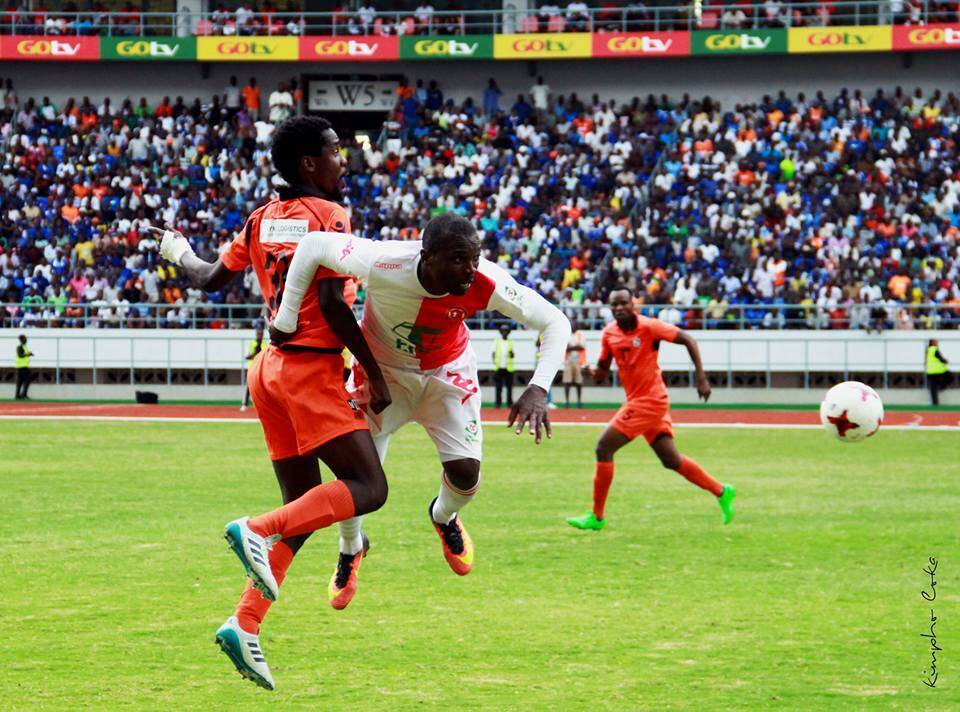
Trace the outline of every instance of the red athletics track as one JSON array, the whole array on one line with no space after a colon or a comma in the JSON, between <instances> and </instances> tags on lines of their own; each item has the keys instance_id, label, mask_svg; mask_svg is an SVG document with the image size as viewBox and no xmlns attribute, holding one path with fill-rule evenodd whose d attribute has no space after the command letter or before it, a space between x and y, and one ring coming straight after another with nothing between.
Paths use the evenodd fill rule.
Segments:
<instances>
[{"instance_id":1,"label":"red athletics track","mask_svg":"<svg viewBox=\"0 0 960 712\"><path fill-rule=\"evenodd\" d=\"M0 404L0 418L68 417L127 419L206 419L257 420L254 408L242 413L237 406L211 405L161 405L66 403L7 402ZM818 412L811 410L699 409L671 411L672 420L678 424L694 424L792 426L819 426ZM960 426L960 410L926 411L887 411L884 422L885 426ZM606 423L612 416L615 410L574 410L558 409L550 412L551 420L556 423ZM506 422L508 410L483 409L483 422Z\"/></svg>"}]
</instances>

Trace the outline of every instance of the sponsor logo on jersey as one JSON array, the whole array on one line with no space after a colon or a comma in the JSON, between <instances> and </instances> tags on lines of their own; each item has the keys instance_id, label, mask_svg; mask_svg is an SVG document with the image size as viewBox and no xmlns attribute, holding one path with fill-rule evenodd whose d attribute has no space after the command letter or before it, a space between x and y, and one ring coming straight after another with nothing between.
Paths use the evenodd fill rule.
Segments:
<instances>
[{"instance_id":1,"label":"sponsor logo on jersey","mask_svg":"<svg viewBox=\"0 0 960 712\"><path fill-rule=\"evenodd\" d=\"M403 265L402 263L388 262L377 262L374 264L374 268L388 271L399 270L401 269Z\"/></svg>"},{"instance_id":2,"label":"sponsor logo on jersey","mask_svg":"<svg viewBox=\"0 0 960 712\"><path fill-rule=\"evenodd\" d=\"M263 219L260 224L260 243L299 243L306 235L308 231L308 220L282 219Z\"/></svg>"},{"instance_id":3,"label":"sponsor logo on jersey","mask_svg":"<svg viewBox=\"0 0 960 712\"><path fill-rule=\"evenodd\" d=\"M401 322L390 329L397 336L394 347L398 350L411 355L425 354L438 349L440 345L437 341L437 336L442 332L438 329L433 329L409 322Z\"/></svg>"}]
</instances>

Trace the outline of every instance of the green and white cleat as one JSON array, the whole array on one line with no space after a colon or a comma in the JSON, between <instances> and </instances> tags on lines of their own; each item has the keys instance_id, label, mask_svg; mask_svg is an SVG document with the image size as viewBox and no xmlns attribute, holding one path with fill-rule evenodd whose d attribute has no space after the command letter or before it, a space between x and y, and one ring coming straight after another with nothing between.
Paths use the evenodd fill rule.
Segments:
<instances>
[{"instance_id":1,"label":"green and white cleat","mask_svg":"<svg viewBox=\"0 0 960 712\"><path fill-rule=\"evenodd\" d=\"M732 520L734 516L734 507L733 505L736 492L735 488L731 485L724 485L721 495L717 500L722 512L722 520L724 525L729 524Z\"/></svg>"},{"instance_id":2,"label":"green and white cleat","mask_svg":"<svg viewBox=\"0 0 960 712\"><path fill-rule=\"evenodd\" d=\"M248 633L241 628L236 617L230 616L217 632L215 641L220 648L231 660L242 677L251 681L259 686L268 690L275 690L275 684L259 644L259 636Z\"/></svg>"},{"instance_id":3,"label":"green and white cleat","mask_svg":"<svg viewBox=\"0 0 960 712\"><path fill-rule=\"evenodd\" d=\"M590 513L575 517L568 517L565 521L570 525L576 528L584 530L593 530L598 531L602 529L606 519L598 519L594 513Z\"/></svg>"},{"instance_id":4,"label":"green and white cleat","mask_svg":"<svg viewBox=\"0 0 960 712\"><path fill-rule=\"evenodd\" d=\"M254 587L261 592L262 596L270 601L276 601L279 595L279 587L272 572L269 562L269 551L275 541L279 539L279 536L263 537L251 530L248 525L249 517L243 517L227 524L224 531L224 537L241 562Z\"/></svg>"}]
</instances>

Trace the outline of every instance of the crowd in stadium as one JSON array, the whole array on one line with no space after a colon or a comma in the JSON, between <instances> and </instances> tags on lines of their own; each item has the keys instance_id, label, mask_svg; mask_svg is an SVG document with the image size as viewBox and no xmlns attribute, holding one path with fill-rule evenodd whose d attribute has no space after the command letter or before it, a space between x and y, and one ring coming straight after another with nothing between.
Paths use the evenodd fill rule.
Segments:
<instances>
[{"instance_id":1,"label":"crowd in stadium","mask_svg":"<svg viewBox=\"0 0 960 712\"><path fill-rule=\"evenodd\" d=\"M305 34L382 35L484 34L494 32L602 32L707 29L772 28L870 23L922 24L960 21L960 11L955 0L894 0L856 11L829 1L796 3L783 0L728 1L710 0L698 4L678 0L622 3L573 0L563 3L542 0L534 9L495 19L482 13L460 14L459 10L476 10L467 3L441 3L439 9L425 0L407 11L399 10L396 3L366 1L342 3L333 13L321 16L304 15L300 0L232 0L215 4L193 27L196 35L300 35ZM0 32L8 34L83 35L145 35L170 33L170 21L147 10L143 3L128 1L111 11L99 0L81 9L73 0L48 9L43 2L28 7L11 1L3 11Z\"/></svg>"},{"instance_id":2,"label":"crowd in stadium","mask_svg":"<svg viewBox=\"0 0 960 712\"><path fill-rule=\"evenodd\" d=\"M604 318L601 305L611 288L622 281L663 319L689 327L950 328L960 321L960 168L956 142L960 124L960 101L952 94L842 92L837 96L762 97L753 105L722 107L709 98L640 97L627 104L552 92L541 77L523 96L506 97L492 78L478 99L448 100L436 82L400 85L396 109L370 144L344 137L350 171L348 190L354 232L372 237L412 240L431 215L452 209L476 221L489 257L557 303L584 306L589 326ZM295 111L299 88L285 82L262 101L256 82L232 83L211 100L93 102L85 97L57 106L45 98L21 98L7 79L0 124L0 300L4 325L85 323L83 303L97 325L146 324L156 304L168 326L187 326L194 313L183 305L204 300L176 271L159 261L154 240L140 227L174 222L195 239L198 255L214 258L255 206L272 192L269 141L274 126ZM256 281L249 279L213 296L220 305L256 303ZM222 327L243 322L221 309L199 313Z\"/></svg>"}]
</instances>

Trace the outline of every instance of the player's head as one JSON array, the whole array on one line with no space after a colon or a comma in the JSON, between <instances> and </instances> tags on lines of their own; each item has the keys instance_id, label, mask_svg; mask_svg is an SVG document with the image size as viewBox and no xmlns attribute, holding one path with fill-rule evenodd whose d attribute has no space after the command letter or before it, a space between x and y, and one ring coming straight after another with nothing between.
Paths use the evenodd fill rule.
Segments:
<instances>
[{"instance_id":1,"label":"player's head","mask_svg":"<svg viewBox=\"0 0 960 712\"><path fill-rule=\"evenodd\" d=\"M338 199L342 194L342 179L346 172L346 160L340 152L339 139L330 122L318 116L303 116L289 119L280 125L274 133L271 152L274 165L284 180L291 186L301 185L314 188L331 198Z\"/></svg>"},{"instance_id":2,"label":"player's head","mask_svg":"<svg viewBox=\"0 0 960 712\"><path fill-rule=\"evenodd\" d=\"M619 324L623 325L632 323L635 317L635 310L631 292L625 288L615 288L609 295L608 301L615 319Z\"/></svg>"},{"instance_id":3,"label":"player's head","mask_svg":"<svg viewBox=\"0 0 960 712\"><path fill-rule=\"evenodd\" d=\"M429 220L423 232L421 258L421 282L432 292L462 295L468 291L473 282L478 267L481 250L480 241L475 227L471 222L454 213L444 213Z\"/></svg>"},{"instance_id":4,"label":"player's head","mask_svg":"<svg viewBox=\"0 0 960 712\"><path fill-rule=\"evenodd\" d=\"M25 334L20 334L19 337L19 341L21 344L25 344L27 342L27 338Z\"/></svg>"}]
</instances>

